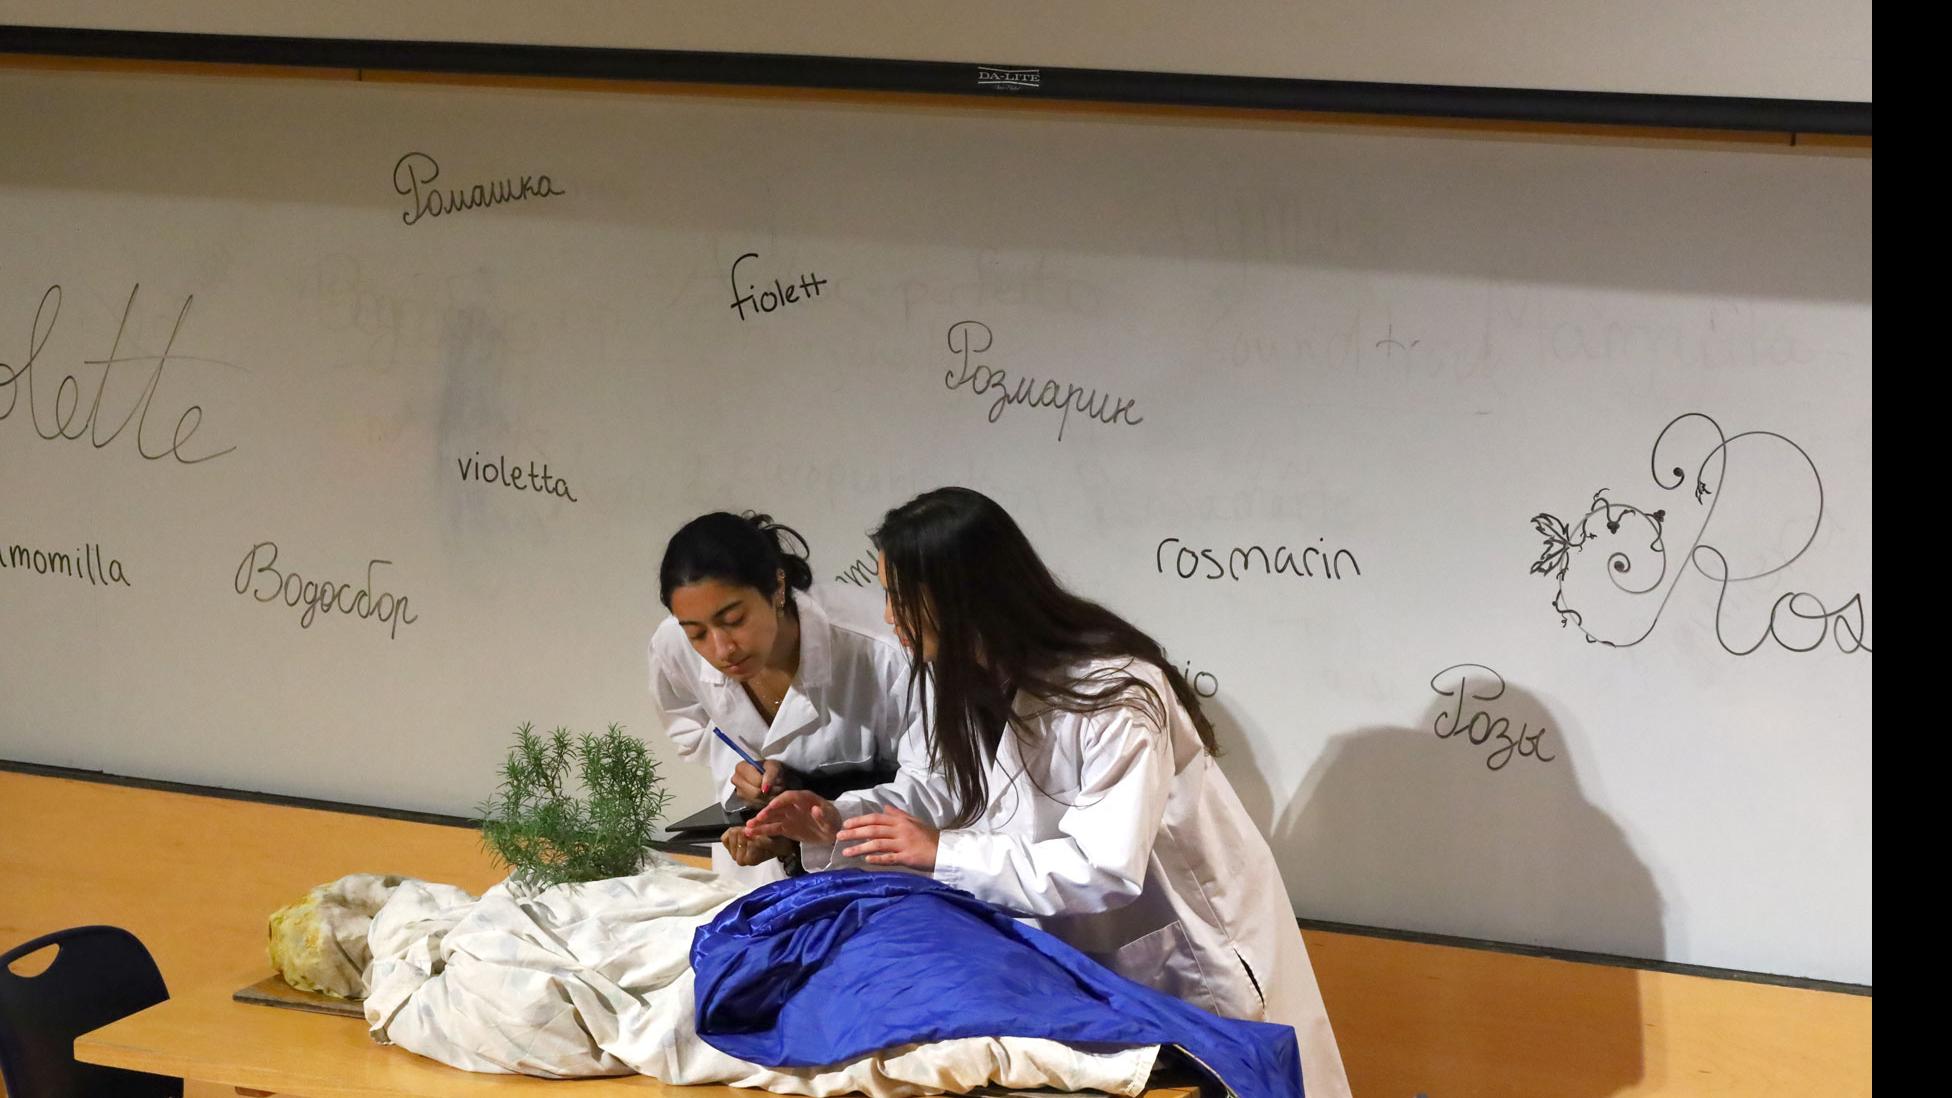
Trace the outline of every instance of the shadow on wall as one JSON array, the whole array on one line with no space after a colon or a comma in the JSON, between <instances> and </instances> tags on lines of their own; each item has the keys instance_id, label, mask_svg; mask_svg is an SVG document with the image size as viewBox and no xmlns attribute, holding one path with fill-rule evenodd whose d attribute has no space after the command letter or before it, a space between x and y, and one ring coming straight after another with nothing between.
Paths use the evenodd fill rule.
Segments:
<instances>
[{"instance_id":1,"label":"shadow on wall","mask_svg":"<svg viewBox=\"0 0 1952 1098\"><path fill-rule=\"evenodd\" d=\"M1575 758L1558 733L1564 724L1533 695L1474 665L1452 669L1432 685L1445 693L1414 726L1364 728L1335 738L1273 824L1273 794L1231 714L1210 702L1227 772L1254 820L1268 830L1299 915L1351 924L1650 959L1664 956L1663 903L1651 874L1615 823L1585 798L1577 779ZM1485 953L1485 964L1461 963L1453 973L1421 973L1318 958L1318 976L1356 1094L1437 1097L1498 1094L1601 1098L1633 1086L1643 1077L1643 1013L1634 969L1498 963L1505 958Z\"/></svg>"}]
</instances>

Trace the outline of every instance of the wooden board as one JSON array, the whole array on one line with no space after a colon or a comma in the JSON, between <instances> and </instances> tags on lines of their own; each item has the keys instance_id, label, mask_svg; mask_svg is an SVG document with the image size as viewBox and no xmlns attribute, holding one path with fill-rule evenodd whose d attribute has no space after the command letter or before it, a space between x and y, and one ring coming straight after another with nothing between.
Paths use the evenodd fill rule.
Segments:
<instances>
[{"instance_id":1,"label":"wooden board","mask_svg":"<svg viewBox=\"0 0 1952 1098\"><path fill-rule=\"evenodd\" d=\"M362 1002L296 989L283 980L281 976L273 974L235 992L232 997L237 1002L364 1019Z\"/></svg>"}]
</instances>

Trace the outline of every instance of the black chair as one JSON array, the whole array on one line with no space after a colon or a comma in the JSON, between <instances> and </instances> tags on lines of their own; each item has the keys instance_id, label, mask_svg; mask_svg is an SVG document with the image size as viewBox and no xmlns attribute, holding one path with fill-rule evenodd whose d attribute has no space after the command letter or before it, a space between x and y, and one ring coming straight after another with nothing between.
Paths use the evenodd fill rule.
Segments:
<instances>
[{"instance_id":1,"label":"black chair","mask_svg":"<svg viewBox=\"0 0 1952 1098\"><path fill-rule=\"evenodd\" d=\"M179 1079L76 1062L72 1055L74 1038L168 998L164 981L148 950L129 931L109 926L84 926L54 932L28 942L0 955L0 1073L10 1098L181 1098L184 1083ZM53 961L39 975L24 977L11 970L13 962L47 948L59 949Z\"/></svg>"}]
</instances>

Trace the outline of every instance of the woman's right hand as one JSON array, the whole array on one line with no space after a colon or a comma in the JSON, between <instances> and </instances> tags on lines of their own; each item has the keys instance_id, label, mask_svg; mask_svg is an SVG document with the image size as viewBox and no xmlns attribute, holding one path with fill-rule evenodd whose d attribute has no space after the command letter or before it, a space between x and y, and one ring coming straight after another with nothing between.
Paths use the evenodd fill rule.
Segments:
<instances>
[{"instance_id":1,"label":"woman's right hand","mask_svg":"<svg viewBox=\"0 0 1952 1098\"><path fill-rule=\"evenodd\" d=\"M833 803L808 790L790 790L776 794L745 826L746 834L758 837L779 837L801 843L828 844L833 842L841 826L840 812Z\"/></svg>"},{"instance_id":2,"label":"woman's right hand","mask_svg":"<svg viewBox=\"0 0 1952 1098\"><path fill-rule=\"evenodd\" d=\"M785 786L786 768L777 760L764 760L764 773L743 761L736 765L731 778L734 791L747 805L759 805L764 803Z\"/></svg>"}]
</instances>

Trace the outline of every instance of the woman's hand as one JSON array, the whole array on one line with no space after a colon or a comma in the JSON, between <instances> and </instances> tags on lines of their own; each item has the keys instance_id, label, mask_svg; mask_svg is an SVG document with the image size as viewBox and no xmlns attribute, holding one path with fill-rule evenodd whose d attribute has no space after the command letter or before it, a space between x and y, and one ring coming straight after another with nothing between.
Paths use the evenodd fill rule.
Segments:
<instances>
[{"instance_id":1,"label":"woman's hand","mask_svg":"<svg viewBox=\"0 0 1952 1098\"><path fill-rule=\"evenodd\" d=\"M789 845L785 840L750 836L741 825L726 829L720 840L736 864L747 867L758 865L776 859L789 851Z\"/></svg>"},{"instance_id":2,"label":"woman's hand","mask_svg":"<svg viewBox=\"0 0 1952 1098\"><path fill-rule=\"evenodd\" d=\"M838 850L841 855L849 857L863 856L869 864L899 866L931 873L936 865L939 832L896 807L890 807L882 811L852 818L836 833L837 842L856 844Z\"/></svg>"},{"instance_id":3,"label":"woman's hand","mask_svg":"<svg viewBox=\"0 0 1952 1098\"><path fill-rule=\"evenodd\" d=\"M835 841L841 824L840 812L833 803L808 790L789 790L775 795L745 827L746 834L756 837L780 838L802 843L826 844Z\"/></svg>"},{"instance_id":4,"label":"woman's hand","mask_svg":"<svg viewBox=\"0 0 1952 1098\"><path fill-rule=\"evenodd\" d=\"M734 791L747 805L761 805L784 787L787 770L778 760L764 760L764 772L743 761L737 764L731 778Z\"/></svg>"}]
</instances>

